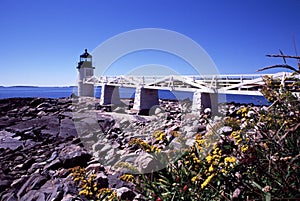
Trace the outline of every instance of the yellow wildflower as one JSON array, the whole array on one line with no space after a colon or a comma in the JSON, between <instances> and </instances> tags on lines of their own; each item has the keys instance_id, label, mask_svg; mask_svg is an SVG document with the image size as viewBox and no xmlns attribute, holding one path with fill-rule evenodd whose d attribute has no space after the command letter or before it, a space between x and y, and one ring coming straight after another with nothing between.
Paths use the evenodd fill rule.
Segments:
<instances>
[{"instance_id":1,"label":"yellow wildflower","mask_svg":"<svg viewBox=\"0 0 300 201\"><path fill-rule=\"evenodd\" d=\"M161 133L156 139L158 141L162 141L166 140L166 134L165 133Z\"/></svg>"},{"instance_id":2,"label":"yellow wildflower","mask_svg":"<svg viewBox=\"0 0 300 201\"><path fill-rule=\"evenodd\" d=\"M161 149L156 146L151 146L151 151L156 153L160 153L161 151Z\"/></svg>"},{"instance_id":3,"label":"yellow wildflower","mask_svg":"<svg viewBox=\"0 0 300 201\"><path fill-rule=\"evenodd\" d=\"M196 147L200 152L202 149L201 145L197 144L196 143ZM193 146L193 148L194 148L194 147Z\"/></svg>"},{"instance_id":4,"label":"yellow wildflower","mask_svg":"<svg viewBox=\"0 0 300 201\"><path fill-rule=\"evenodd\" d=\"M208 185L208 184L215 175L216 174L213 174L209 176L208 177L201 185L202 190L204 187Z\"/></svg>"},{"instance_id":5,"label":"yellow wildflower","mask_svg":"<svg viewBox=\"0 0 300 201\"><path fill-rule=\"evenodd\" d=\"M246 117L248 112L248 108L246 107L242 108L237 111L237 114L241 114L243 116L241 117Z\"/></svg>"},{"instance_id":6,"label":"yellow wildflower","mask_svg":"<svg viewBox=\"0 0 300 201\"><path fill-rule=\"evenodd\" d=\"M230 136L232 138L237 139L235 140L240 139L240 132L236 131L233 131Z\"/></svg>"},{"instance_id":7,"label":"yellow wildflower","mask_svg":"<svg viewBox=\"0 0 300 201\"><path fill-rule=\"evenodd\" d=\"M194 183L195 183L197 179L197 176L195 176L190 180Z\"/></svg>"},{"instance_id":8,"label":"yellow wildflower","mask_svg":"<svg viewBox=\"0 0 300 201\"><path fill-rule=\"evenodd\" d=\"M210 155L209 154L206 158L207 162L210 163L211 163L212 159L212 156Z\"/></svg>"},{"instance_id":9,"label":"yellow wildflower","mask_svg":"<svg viewBox=\"0 0 300 201\"><path fill-rule=\"evenodd\" d=\"M219 149L219 147L216 147L213 151L213 155L222 155L222 150Z\"/></svg>"},{"instance_id":10,"label":"yellow wildflower","mask_svg":"<svg viewBox=\"0 0 300 201\"><path fill-rule=\"evenodd\" d=\"M242 153L243 152L246 152L248 149L249 148L248 145L243 145L241 148Z\"/></svg>"},{"instance_id":11,"label":"yellow wildflower","mask_svg":"<svg viewBox=\"0 0 300 201\"><path fill-rule=\"evenodd\" d=\"M213 160L219 160L221 157L221 155L214 155L212 156Z\"/></svg>"},{"instance_id":12,"label":"yellow wildflower","mask_svg":"<svg viewBox=\"0 0 300 201\"><path fill-rule=\"evenodd\" d=\"M134 182L135 180L134 176L130 174L123 174L120 178L120 180L122 180L126 182Z\"/></svg>"},{"instance_id":13,"label":"yellow wildflower","mask_svg":"<svg viewBox=\"0 0 300 201\"><path fill-rule=\"evenodd\" d=\"M98 198L102 200L103 196L109 196L107 197L109 201L111 201L115 199L116 197L117 199L117 195L116 191L111 190L113 189L107 188L103 188L99 190Z\"/></svg>"},{"instance_id":14,"label":"yellow wildflower","mask_svg":"<svg viewBox=\"0 0 300 201\"><path fill-rule=\"evenodd\" d=\"M227 173L226 169L222 168L224 169L221 169L221 173L225 173L226 174Z\"/></svg>"},{"instance_id":15,"label":"yellow wildflower","mask_svg":"<svg viewBox=\"0 0 300 201\"><path fill-rule=\"evenodd\" d=\"M83 195L87 196L89 193L90 192L86 189L84 189L80 191L79 194L79 195Z\"/></svg>"},{"instance_id":16,"label":"yellow wildflower","mask_svg":"<svg viewBox=\"0 0 300 201\"><path fill-rule=\"evenodd\" d=\"M156 138L160 136L162 134L163 134L165 133L161 130L157 130L153 133L153 137Z\"/></svg>"},{"instance_id":17,"label":"yellow wildflower","mask_svg":"<svg viewBox=\"0 0 300 201\"><path fill-rule=\"evenodd\" d=\"M116 197L117 199L117 194L114 190L109 197L108 195L108 200L111 201L115 199Z\"/></svg>"},{"instance_id":18,"label":"yellow wildflower","mask_svg":"<svg viewBox=\"0 0 300 201\"><path fill-rule=\"evenodd\" d=\"M236 158L231 156L232 157L226 157L225 159L225 163L235 163L236 162Z\"/></svg>"},{"instance_id":19,"label":"yellow wildflower","mask_svg":"<svg viewBox=\"0 0 300 201\"><path fill-rule=\"evenodd\" d=\"M215 171L214 170L213 166L211 164L208 171L211 172Z\"/></svg>"},{"instance_id":20,"label":"yellow wildflower","mask_svg":"<svg viewBox=\"0 0 300 201\"><path fill-rule=\"evenodd\" d=\"M139 145L145 150L150 149L151 149L151 145L148 144L148 143L141 139L137 138L134 138L129 141L129 145L134 145L132 144Z\"/></svg>"},{"instance_id":21,"label":"yellow wildflower","mask_svg":"<svg viewBox=\"0 0 300 201\"><path fill-rule=\"evenodd\" d=\"M243 140L241 138L236 141L235 145L237 145Z\"/></svg>"},{"instance_id":22,"label":"yellow wildflower","mask_svg":"<svg viewBox=\"0 0 300 201\"><path fill-rule=\"evenodd\" d=\"M267 151L269 148L266 142L264 143L263 144L264 147Z\"/></svg>"}]
</instances>

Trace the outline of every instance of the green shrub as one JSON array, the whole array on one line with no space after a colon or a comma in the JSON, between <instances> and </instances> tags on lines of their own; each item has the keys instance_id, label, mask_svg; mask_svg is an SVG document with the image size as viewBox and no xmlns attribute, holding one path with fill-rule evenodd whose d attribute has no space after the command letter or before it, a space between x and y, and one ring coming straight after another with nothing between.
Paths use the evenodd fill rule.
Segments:
<instances>
[{"instance_id":1,"label":"green shrub","mask_svg":"<svg viewBox=\"0 0 300 201\"><path fill-rule=\"evenodd\" d=\"M280 80L275 80L269 77L265 77L265 85L262 90L265 97L273 103L266 110L262 109L257 111L248 106L236 111L237 118L227 117L224 118L224 124L233 128L231 135L221 137L222 140L213 145L213 149L209 153L205 153L211 141L204 137L197 135L195 145L188 149L182 157L161 171L150 174L137 176L135 181L138 188L143 195L149 200L230 200L234 199L243 200L276 200L286 199L295 200L300 198L300 131L300 121L299 117L300 109L299 100L293 93L282 86ZM207 135L221 135L215 131L219 129L211 129L215 132ZM254 115L247 115L249 111L253 111ZM298 84L290 83L291 87ZM204 159L203 154L208 154Z\"/></svg>"}]
</instances>

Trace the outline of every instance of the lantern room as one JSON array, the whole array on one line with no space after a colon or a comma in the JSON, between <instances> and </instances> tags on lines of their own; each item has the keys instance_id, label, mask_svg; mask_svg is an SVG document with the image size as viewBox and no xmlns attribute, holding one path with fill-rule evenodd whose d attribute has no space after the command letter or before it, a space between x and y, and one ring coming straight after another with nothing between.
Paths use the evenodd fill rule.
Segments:
<instances>
[{"instance_id":1,"label":"lantern room","mask_svg":"<svg viewBox=\"0 0 300 201\"><path fill-rule=\"evenodd\" d=\"M79 69L82 68L93 68L92 65L92 55L90 55L87 51L87 50L86 48L84 53L80 55L80 60L79 60L77 68Z\"/></svg>"}]
</instances>

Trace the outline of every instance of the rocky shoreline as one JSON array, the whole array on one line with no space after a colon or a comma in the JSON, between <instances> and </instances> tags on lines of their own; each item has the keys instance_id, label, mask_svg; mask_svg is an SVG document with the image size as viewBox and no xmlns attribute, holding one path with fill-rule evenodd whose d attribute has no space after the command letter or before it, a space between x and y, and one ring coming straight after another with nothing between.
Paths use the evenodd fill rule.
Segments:
<instances>
[{"instance_id":1,"label":"rocky shoreline","mask_svg":"<svg viewBox=\"0 0 300 201\"><path fill-rule=\"evenodd\" d=\"M120 162L133 164L137 169L138 173L146 173L153 170L153 163L157 166L150 151L146 151L141 147L131 143L133 139L142 139L154 148L165 153L170 150L179 150L185 146L191 146L196 133L204 135L210 129L210 125L220 120L221 116L211 118L209 109L198 115L190 115L190 109L191 103L187 101L180 104L170 101L160 101L160 107L156 107L151 112L152 116L127 115L125 109L121 107L114 108L112 112L106 112L100 109L94 99L85 100L64 98L58 99L32 98L14 98L0 100L0 163L1 167L0 174L0 200L6 201L23 200L53 200L57 201L86 200L85 196L78 196L79 189L73 180L70 169L79 166L84 167L89 174L96 174L96 179L102 188L113 188L121 199L134 200L142 200L142 195L136 192L132 184L120 180L121 172L128 171L117 167ZM234 116L240 107L235 104L228 104L223 106L222 110L225 115ZM184 143L179 143L173 132L177 132L186 137ZM164 135L153 136L154 131L162 131ZM223 126L223 132L229 132L230 128Z\"/></svg>"},{"instance_id":2,"label":"rocky shoreline","mask_svg":"<svg viewBox=\"0 0 300 201\"><path fill-rule=\"evenodd\" d=\"M50 200L62 198L62 189L66 188L75 191L74 187L67 181L66 176L69 173L67 168L76 165L86 166L91 156L81 147L79 142L75 140L77 135L72 119L71 100L67 99L57 99L27 98L15 99L6 99L0 100L0 150L1 154L0 159L1 166L0 175L0 200Z\"/></svg>"}]
</instances>

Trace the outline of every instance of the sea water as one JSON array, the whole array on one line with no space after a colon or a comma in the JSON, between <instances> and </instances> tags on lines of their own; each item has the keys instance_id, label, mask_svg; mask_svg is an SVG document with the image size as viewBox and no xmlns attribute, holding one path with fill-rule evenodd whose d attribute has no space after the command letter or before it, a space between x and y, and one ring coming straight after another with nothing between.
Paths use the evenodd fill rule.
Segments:
<instances>
[{"instance_id":1,"label":"sea water","mask_svg":"<svg viewBox=\"0 0 300 201\"><path fill-rule=\"evenodd\" d=\"M58 98L69 97L73 94L77 95L77 87L72 86L68 87L43 87L21 86L16 86L12 87L0 87L0 99L9 98L19 98L30 97L53 98ZM237 95L227 94L225 95L219 95L219 102L232 102L248 104L251 103L257 105L267 105L268 103L266 99L262 96L242 95ZM159 90L158 93L160 99L180 100L187 99L193 100L193 93L189 92L173 92L166 90ZM120 98L134 98L135 89L127 88L120 88ZM95 87L95 97L100 98L101 91L101 87Z\"/></svg>"}]
</instances>

